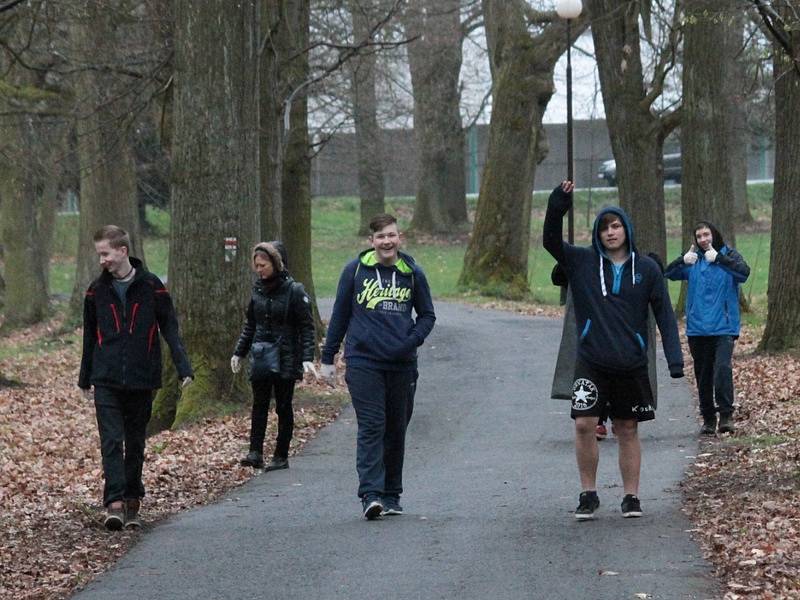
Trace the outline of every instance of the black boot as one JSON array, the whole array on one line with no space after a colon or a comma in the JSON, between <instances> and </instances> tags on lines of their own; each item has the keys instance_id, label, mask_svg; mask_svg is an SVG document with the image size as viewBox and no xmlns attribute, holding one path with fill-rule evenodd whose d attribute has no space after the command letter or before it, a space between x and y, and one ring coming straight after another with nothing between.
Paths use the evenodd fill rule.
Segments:
<instances>
[{"instance_id":1,"label":"black boot","mask_svg":"<svg viewBox=\"0 0 800 600\"><path fill-rule=\"evenodd\" d=\"M246 457L241 460L241 465L245 466L249 466L255 468L260 468L264 466L263 456L261 452L251 450Z\"/></svg>"},{"instance_id":2,"label":"black boot","mask_svg":"<svg viewBox=\"0 0 800 600\"><path fill-rule=\"evenodd\" d=\"M733 423L733 418L731 414L721 414L719 419L719 423L718 428L719 433L732 433L735 431L735 427Z\"/></svg>"},{"instance_id":3,"label":"black boot","mask_svg":"<svg viewBox=\"0 0 800 600\"><path fill-rule=\"evenodd\" d=\"M273 456L269 463L264 467L264 471L266 472L274 470L286 469L289 468L288 458L284 457L277 456Z\"/></svg>"},{"instance_id":4,"label":"black boot","mask_svg":"<svg viewBox=\"0 0 800 600\"><path fill-rule=\"evenodd\" d=\"M700 435L715 435L717 426L717 418L715 414L711 416L703 416L703 425L700 431Z\"/></svg>"}]
</instances>

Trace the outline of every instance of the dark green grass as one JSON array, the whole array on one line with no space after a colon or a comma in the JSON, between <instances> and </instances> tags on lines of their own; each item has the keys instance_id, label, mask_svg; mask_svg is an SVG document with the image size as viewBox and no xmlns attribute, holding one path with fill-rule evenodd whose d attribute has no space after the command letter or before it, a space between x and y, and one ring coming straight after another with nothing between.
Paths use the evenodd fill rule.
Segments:
<instances>
[{"instance_id":1,"label":"dark green grass","mask_svg":"<svg viewBox=\"0 0 800 600\"><path fill-rule=\"evenodd\" d=\"M320 297L334 296L339 275L344 265L355 257L359 251L369 247L366 237L358 235L359 203L357 197L314 198L312 213L312 256L315 290ZM416 239L412 233L406 240L404 248L425 269L434 295L439 298L463 298L464 294L457 286L466 247L466 239L463 235L447 240ZM559 290L550 284L550 274L554 261L541 245L541 231L548 192L536 192L534 196L529 259L530 300L537 303L558 304ZM737 236L737 247L751 266L751 278L743 287L745 295L752 303L755 312L744 317L746 321L757 324L764 319L769 262L769 233L742 233ZM51 266L51 294L70 295L74 276L74 249L77 245L77 215L60 215L58 219L54 259ZM169 216L165 211L148 207L147 218L152 234L145 239L145 256L149 269L161 276L167 275ZM575 194L575 219L577 244L588 243L591 223L597 210L602 206L619 203L616 190L581 190ZM668 240L668 262L683 253L678 233L680 226L680 187L668 187L665 191L668 229L673 234ZM770 220L771 184L755 184L748 187L748 198L754 218L762 223ZM414 198L389 198L387 202L387 211L397 216L401 230L408 230L414 206ZM674 302L678 299L679 284L671 282L670 294ZM472 195L468 200L468 209L474 212L478 199Z\"/></svg>"}]
</instances>

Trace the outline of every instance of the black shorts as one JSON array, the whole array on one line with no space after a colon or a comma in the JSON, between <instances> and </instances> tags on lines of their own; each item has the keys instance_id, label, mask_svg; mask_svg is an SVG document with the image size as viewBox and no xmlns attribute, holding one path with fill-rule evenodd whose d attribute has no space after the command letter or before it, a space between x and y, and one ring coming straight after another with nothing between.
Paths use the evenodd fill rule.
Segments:
<instances>
[{"instance_id":1,"label":"black shorts","mask_svg":"<svg viewBox=\"0 0 800 600\"><path fill-rule=\"evenodd\" d=\"M604 414L614 419L647 421L655 418L647 366L623 373L614 373L593 367L580 360L576 364L572 395L571 418L587 416L598 417Z\"/></svg>"}]
</instances>

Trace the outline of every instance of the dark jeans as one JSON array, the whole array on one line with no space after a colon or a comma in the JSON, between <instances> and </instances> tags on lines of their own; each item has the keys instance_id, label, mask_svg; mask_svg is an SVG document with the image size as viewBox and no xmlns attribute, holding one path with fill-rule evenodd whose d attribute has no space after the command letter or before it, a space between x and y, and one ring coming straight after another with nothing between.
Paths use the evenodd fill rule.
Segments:
<instances>
[{"instance_id":1,"label":"dark jeans","mask_svg":"<svg viewBox=\"0 0 800 600\"><path fill-rule=\"evenodd\" d=\"M146 428L151 415L153 394L151 390L122 390L105 387L95 387L94 395L97 421L100 437L102 461L105 481L103 497L103 502L106 507L112 502L128 499L138 499L144 497L145 491L142 479L146 434Z\"/></svg>"},{"instance_id":2,"label":"dark jeans","mask_svg":"<svg viewBox=\"0 0 800 600\"><path fill-rule=\"evenodd\" d=\"M357 469L359 480L358 496L363 497L367 495L399 495L403 492L402 481L406 430L413 411L414 397L418 374L416 370L402 371L382 370L348 365L345 377L358 421L357 448Z\"/></svg>"},{"instance_id":3,"label":"dark jeans","mask_svg":"<svg viewBox=\"0 0 800 600\"><path fill-rule=\"evenodd\" d=\"M703 417L714 417L718 411L720 415L732 415L734 408L734 397L732 371L732 356L735 339L731 336L689 336L688 340L690 349L694 362L694 371L697 382L700 408Z\"/></svg>"},{"instance_id":4,"label":"dark jeans","mask_svg":"<svg viewBox=\"0 0 800 600\"><path fill-rule=\"evenodd\" d=\"M294 426L292 402L294 387L294 380L275 377L267 380L252 382L253 402L251 421L250 446L250 451L263 452L263 447L267 423L270 400L274 389L275 401L275 407L278 418L278 432L274 455L287 459Z\"/></svg>"}]
</instances>

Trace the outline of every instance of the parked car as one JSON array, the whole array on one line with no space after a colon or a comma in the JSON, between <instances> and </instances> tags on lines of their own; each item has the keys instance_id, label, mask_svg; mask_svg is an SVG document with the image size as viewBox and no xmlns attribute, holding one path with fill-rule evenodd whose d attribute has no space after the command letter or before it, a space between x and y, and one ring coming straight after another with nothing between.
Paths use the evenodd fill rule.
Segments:
<instances>
[{"instance_id":1,"label":"parked car","mask_svg":"<svg viewBox=\"0 0 800 600\"><path fill-rule=\"evenodd\" d=\"M670 153L663 156L664 179L680 184L682 177L681 153ZM613 159L602 162L598 171L598 178L605 180L608 186L617 186L617 180L616 163Z\"/></svg>"}]
</instances>

